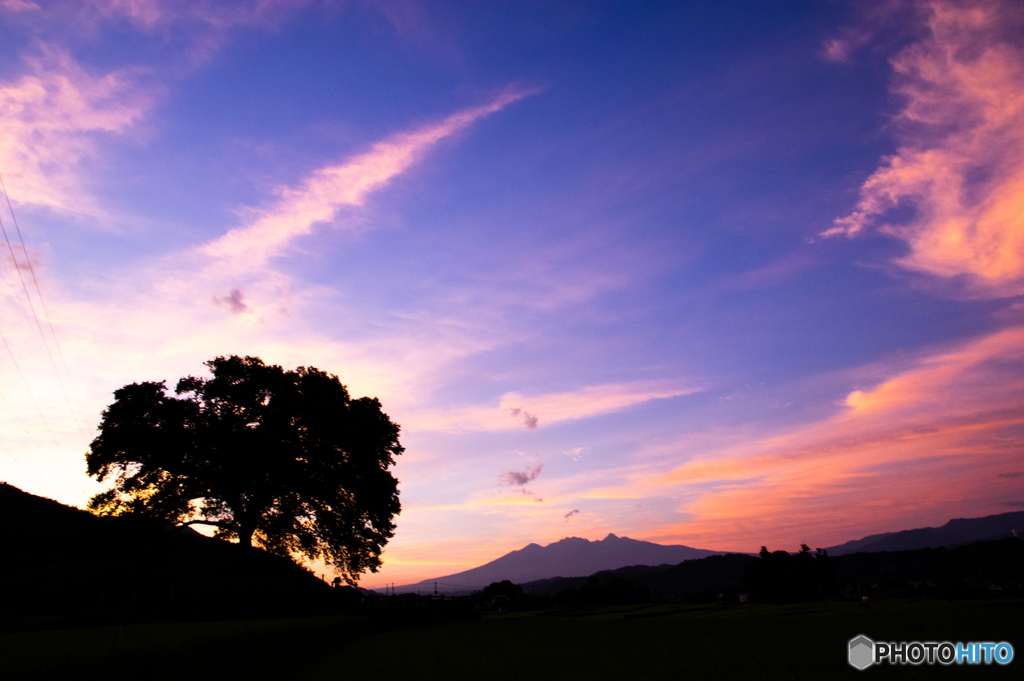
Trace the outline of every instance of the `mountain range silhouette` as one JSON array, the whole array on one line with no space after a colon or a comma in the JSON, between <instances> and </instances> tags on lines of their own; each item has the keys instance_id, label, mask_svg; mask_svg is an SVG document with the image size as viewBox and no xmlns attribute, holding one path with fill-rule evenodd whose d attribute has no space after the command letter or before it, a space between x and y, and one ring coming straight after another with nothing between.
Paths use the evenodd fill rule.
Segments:
<instances>
[{"instance_id":1,"label":"mountain range silhouette","mask_svg":"<svg viewBox=\"0 0 1024 681\"><path fill-rule=\"evenodd\" d=\"M436 583L438 593L458 593L476 590L495 582L505 580L520 583L558 576L585 576L595 572L639 564L648 565L673 564L723 553L718 551L698 549L682 545L663 545L609 534L603 540L593 541L577 537L569 537L543 547L535 543L509 553L484 565L466 571L396 588L400 592L433 592Z\"/></svg>"},{"instance_id":2,"label":"mountain range silhouette","mask_svg":"<svg viewBox=\"0 0 1024 681\"><path fill-rule=\"evenodd\" d=\"M727 552L693 548L682 545L663 545L609 534L603 540L593 541L577 537L569 537L545 546L533 543L476 568L407 585L394 587L399 592L441 593L448 594L469 593L495 582L506 580L519 584L562 577L584 577L599 572L633 566L675 565L684 561L725 554ZM968 519L954 519L937 528L930 527L871 535L826 549L830 555L838 556L861 552L900 551L943 547L950 548L973 542L1013 536L1013 532L1024 533L1024 511Z\"/></svg>"}]
</instances>

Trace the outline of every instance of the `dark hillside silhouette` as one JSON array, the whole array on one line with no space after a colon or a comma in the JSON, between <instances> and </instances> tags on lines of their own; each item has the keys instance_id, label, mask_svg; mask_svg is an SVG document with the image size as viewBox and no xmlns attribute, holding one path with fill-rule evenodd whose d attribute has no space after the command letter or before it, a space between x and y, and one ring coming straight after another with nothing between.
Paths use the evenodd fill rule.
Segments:
<instances>
[{"instance_id":1,"label":"dark hillside silhouette","mask_svg":"<svg viewBox=\"0 0 1024 681\"><path fill-rule=\"evenodd\" d=\"M962 519L954 519L937 528L928 527L873 535L827 548L829 555L834 557L851 553L887 551L904 551L925 548L952 547L975 542L1011 537L1015 530L1020 534L1024 534L1024 511L1019 511L976 518Z\"/></svg>"},{"instance_id":2,"label":"dark hillside silhouette","mask_svg":"<svg viewBox=\"0 0 1024 681\"><path fill-rule=\"evenodd\" d=\"M735 594L744 590L743 573L753 558L744 554L725 554L684 561L676 565L642 566L630 566L614 570L600 571L590 577L597 577L600 583L608 583L614 580L624 580L634 584L643 585L652 600L673 600L696 601L716 600L718 593ZM525 583L523 587L527 593L555 596L567 590L582 589L587 583L588 577L556 578Z\"/></svg>"},{"instance_id":3,"label":"dark hillside silhouette","mask_svg":"<svg viewBox=\"0 0 1024 681\"><path fill-rule=\"evenodd\" d=\"M780 602L897 597L968 598L1018 597L1024 594L1024 540L1012 538L968 544L950 549L922 549L907 551L862 553L833 557L808 548L792 555L784 551L764 552L756 557L744 554L727 554L686 561L677 565L635 566L599 572L589 577L545 579L522 584L525 595L550 598L564 604L597 604L615 601L599 595L599 589L613 586L623 593L622 581L646 589L652 601L705 602L719 600L735 601L745 592L751 601ZM631 598L636 600L638 592L634 589Z\"/></svg>"},{"instance_id":4,"label":"dark hillside silhouette","mask_svg":"<svg viewBox=\"0 0 1024 681\"><path fill-rule=\"evenodd\" d=\"M850 597L871 596L880 597L917 596L941 598L983 598L1024 595L1024 539L1010 538L971 543L948 549L943 547L891 552L864 552L837 557L832 560L842 595Z\"/></svg>"},{"instance_id":5,"label":"dark hillside silhouette","mask_svg":"<svg viewBox=\"0 0 1024 681\"><path fill-rule=\"evenodd\" d=\"M132 517L104 518L23 491L6 483L0 483L0 513L6 520L6 549L0 562L0 580L6 591L0 602L0 618L7 622L43 617L63 621L103 621L156 618L191 619L320 612L334 607L342 594L290 560L254 548L244 556L235 545L146 518Z\"/></svg>"}]
</instances>

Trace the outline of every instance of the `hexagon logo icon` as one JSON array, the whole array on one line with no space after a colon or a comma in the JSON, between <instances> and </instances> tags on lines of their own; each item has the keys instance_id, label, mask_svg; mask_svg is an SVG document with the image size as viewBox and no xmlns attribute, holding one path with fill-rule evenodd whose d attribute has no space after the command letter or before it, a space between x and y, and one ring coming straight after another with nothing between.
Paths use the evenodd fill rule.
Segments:
<instances>
[{"instance_id":1,"label":"hexagon logo icon","mask_svg":"<svg viewBox=\"0 0 1024 681\"><path fill-rule=\"evenodd\" d=\"M848 661L850 665L860 670L866 669L873 663L874 651L874 642L863 635L859 636L849 641Z\"/></svg>"}]
</instances>

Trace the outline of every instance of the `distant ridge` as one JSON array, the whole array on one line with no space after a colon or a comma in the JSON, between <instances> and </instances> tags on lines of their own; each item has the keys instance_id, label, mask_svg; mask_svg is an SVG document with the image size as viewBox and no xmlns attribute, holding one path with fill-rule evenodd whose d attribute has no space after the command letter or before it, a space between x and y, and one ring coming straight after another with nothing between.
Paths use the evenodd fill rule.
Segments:
<instances>
[{"instance_id":1,"label":"distant ridge","mask_svg":"<svg viewBox=\"0 0 1024 681\"><path fill-rule=\"evenodd\" d=\"M937 528L928 527L873 535L828 548L829 555L837 556L860 552L897 551L944 547L949 548L977 541L983 541L1013 536L1013 532L1024 535L1024 511L1021 511L970 519L954 519Z\"/></svg>"},{"instance_id":2,"label":"distant ridge","mask_svg":"<svg viewBox=\"0 0 1024 681\"><path fill-rule=\"evenodd\" d=\"M517 583L522 583L559 576L567 577L586 576L602 570L611 570L634 565L674 565L686 560L701 558L722 553L679 545L663 545L609 534L601 541L591 541L577 537L569 537L543 547L535 543L507 554L482 566L458 573L396 588L399 592L433 592L436 582L438 592L447 594L474 591L492 583L507 580Z\"/></svg>"},{"instance_id":3,"label":"distant ridge","mask_svg":"<svg viewBox=\"0 0 1024 681\"><path fill-rule=\"evenodd\" d=\"M543 547L534 543L474 569L395 588L398 592L434 592L447 594L467 593L506 579L518 584L558 578L584 577L600 572L635 566L677 565L682 562L726 553L677 545L663 545L610 534L601 541L593 541L576 537L569 537ZM830 555L838 556L861 552L902 551L943 547L950 548L974 542L1013 536L1014 532L1024 537L1024 510L970 519L954 519L939 528L928 527L873 535L827 548Z\"/></svg>"}]
</instances>

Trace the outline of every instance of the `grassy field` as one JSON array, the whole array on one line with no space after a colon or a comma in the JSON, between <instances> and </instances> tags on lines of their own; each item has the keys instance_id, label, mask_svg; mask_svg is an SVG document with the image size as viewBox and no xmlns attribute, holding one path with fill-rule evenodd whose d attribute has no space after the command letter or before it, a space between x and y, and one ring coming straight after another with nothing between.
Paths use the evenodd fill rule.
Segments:
<instances>
[{"instance_id":1,"label":"grassy field","mask_svg":"<svg viewBox=\"0 0 1024 681\"><path fill-rule=\"evenodd\" d=\"M859 633L877 640L1009 641L1024 656L1024 601L995 600L982 602L902 601L784 605L657 605L485 615L480 621L373 632L362 617L341 617L137 625L7 634L0 638L0 661L3 679L67 678L82 679L452 679L695 679L970 678L1020 678L1024 658L1005 666L875 666L861 673L846 664L846 642Z\"/></svg>"}]
</instances>

